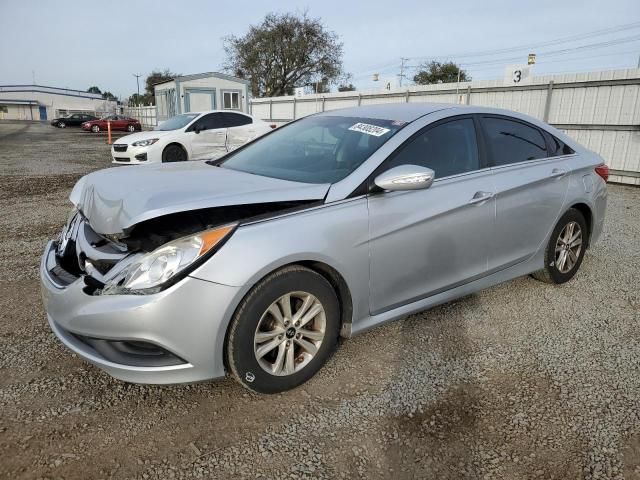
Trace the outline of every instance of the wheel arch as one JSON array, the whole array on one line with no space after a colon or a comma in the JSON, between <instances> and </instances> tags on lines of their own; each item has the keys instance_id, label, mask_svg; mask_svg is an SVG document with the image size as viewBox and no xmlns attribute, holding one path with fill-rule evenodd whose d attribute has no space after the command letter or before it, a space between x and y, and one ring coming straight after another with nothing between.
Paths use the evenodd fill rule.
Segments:
<instances>
[{"instance_id":1,"label":"wheel arch","mask_svg":"<svg viewBox=\"0 0 640 480\"><path fill-rule=\"evenodd\" d=\"M229 316L224 329L224 333L222 359L226 371L230 371L227 362L227 356L228 340L231 328L232 320L241 304L243 299L250 293L254 286L258 284L267 277L283 269L296 265L305 267L317 273L327 280L333 289L338 300L340 311L340 329L339 333L342 338L349 338L351 335L351 328L353 317L353 305L351 292L347 283L343 276L334 268L326 263L316 260L298 260L277 267L271 270L252 283L250 288L246 289L240 299L235 305L233 309L233 313Z\"/></svg>"},{"instance_id":2,"label":"wheel arch","mask_svg":"<svg viewBox=\"0 0 640 480\"><path fill-rule=\"evenodd\" d=\"M585 203L580 202L574 204L569 207L570 209L572 208L578 210L583 216L587 225L587 248L589 248L590 244L591 235L593 231L593 213L590 207Z\"/></svg>"},{"instance_id":3,"label":"wheel arch","mask_svg":"<svg viewBox=\"0 0 640 480\"><path fill-rule=\"evenodd\" d=\"M175 140L172 140L163 147L161 155L161 161L165 151L168 147L175 145L175 146L179 146L185 153L187 157L187 160L189 160L189 152L187 148L180 142Z\"/></svg>"}]
</instances>

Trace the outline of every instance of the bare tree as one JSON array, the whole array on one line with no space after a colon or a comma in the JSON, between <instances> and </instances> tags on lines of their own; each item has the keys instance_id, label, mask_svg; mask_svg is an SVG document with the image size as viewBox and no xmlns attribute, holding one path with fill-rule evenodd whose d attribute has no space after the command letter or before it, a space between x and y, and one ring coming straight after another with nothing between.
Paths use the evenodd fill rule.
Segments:
<instances>
[{"instance_id":1,"label":"bare tree","mask_svg":"<svg viewBox=\"0 0 640 480\"><path fill-rule=\"evenodd\" d=\"M249 32L242 37L228 36L223 39L227 59L224 65L225 70L234 75L250 81L252 93L255 97L292 94L294 87L324 83L333 83L342 76L342 44L335 33L327 30L320 19L309 18L307 14L285 14L269 13L260 25L250 27Z\"/></svg>"}]
</instances>

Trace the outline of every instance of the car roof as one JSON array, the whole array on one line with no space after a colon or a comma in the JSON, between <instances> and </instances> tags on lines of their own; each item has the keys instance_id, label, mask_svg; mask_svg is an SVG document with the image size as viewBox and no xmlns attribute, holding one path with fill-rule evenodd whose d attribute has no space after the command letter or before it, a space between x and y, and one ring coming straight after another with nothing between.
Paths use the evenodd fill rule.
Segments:
<instances>
[{"instance_id":1,"label":"car roof","mask_svg":"<svg viewBox=\"0 0 640 480\"><path fill-rule=\"evenodd\" d=\"M395 104L383 104L369 105L332 110L324 112L317 115L328 116L358 117L411 122L423 116L437 111L461 106L460 105L439 103L397 103Z\"/></svg>"},{"instance_id":2,"label":"car roof","mask_svg":"<svg viewBox=\"0 0 640 480\"><path fill-rule=\"evenodd\" d=\"M247 116L252 116L249 114L241 111L235 110L207 110L209 111L189 112L184 112L181 114L187 114L200 115L212 113L235 113Z\"/></svg>"}]
</instances>

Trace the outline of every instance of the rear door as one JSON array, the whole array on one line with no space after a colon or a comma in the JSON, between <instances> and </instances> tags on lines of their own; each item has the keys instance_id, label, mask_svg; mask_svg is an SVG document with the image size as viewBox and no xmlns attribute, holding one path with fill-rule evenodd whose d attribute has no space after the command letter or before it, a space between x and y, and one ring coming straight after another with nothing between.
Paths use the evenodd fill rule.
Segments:
<instances>
[{"instance_id":1,"label":"rear door","mask_svg":"<svg viewBox=\"0 0 640 480\"><path fill-rule=\"evenodd\" d=\"M376 314L442 292L481 277L486 273L493 235L495 208L494 189L491 171L486 166L479 148L476 124L472 116L462 116L444 120L428 126L406 142L376 171L375 176L395 166L409 164L424 166L435 170L435 179L432 186L424 190L372 193L369 197L370 231L370 312Z\"/></svg>"},{"instance_id":2,"label":"rear door","mask_svg":"<svg viewBox=\"0 0 640 480\"><path fill-rule=\"evenodd\" d=\"M230 112L224 112L222 114L224 121L224 125L228 128L226 142L227 151L232 151L248 142L257 136L256 126L255 125L252 118L246 115Z\"/></svg>"},{"instance_id":3,"label":"rear door","mask_svg":"<svg viewBox=\"0 0 640 480\"><path fill-rule=\"evenodd\" d=\"M528 259L537 251L558 219L568 187L568 168L563 157L547 153L551 150L546 137L538 127L512 117L488 115L483 115L481 118L487 150L496 188L496 217L495 240L489 263L489 271L500 270Z\"/></svg>"},{"instance_id":4,"label":"rear door","mask_svg":"<svg viewBox=\"0 0 640 480\"><path fill-rule=\"evenodd\" d=\"M207 114L200 118L189 127L186 132L187 138L191 151L191 159L206 158L216 158L226 153L226 138L227 130L224 125L224 120L221 112L217 112Z\"/></svg>"},{"instance_id":5,"label":"rear door","mask_svg":"<svg viewBox=\"0 0 640 480\"><path fill-rule=\"evenodd\" d=\"M121 130L126 130L126 126L128 125L128 118L123 116L118 115L113 118L115 119L112 123L112 129Z\"/></svg>"}]
</instances>

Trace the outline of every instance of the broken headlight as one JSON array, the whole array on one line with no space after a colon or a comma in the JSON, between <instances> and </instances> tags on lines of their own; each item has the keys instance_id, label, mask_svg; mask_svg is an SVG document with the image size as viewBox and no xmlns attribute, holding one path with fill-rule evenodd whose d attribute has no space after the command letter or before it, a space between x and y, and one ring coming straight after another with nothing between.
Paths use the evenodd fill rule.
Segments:
<instances>
[{"instance_id":1,"label":"broken headlight","mask_svg":"<svg viewBox=\"0 0 640 480\"><path fill-rule=\"evenodd\" d=\"M167 283L172 283L183 277L186 269L202 260L215 251L215 247L220 246L223 241L228 238L237 225L236 224L220 227L177 239L167 243L134 261L119 274L105 285L101 294L145 293L154 293Z\"/></svg>"}]
</instances>

